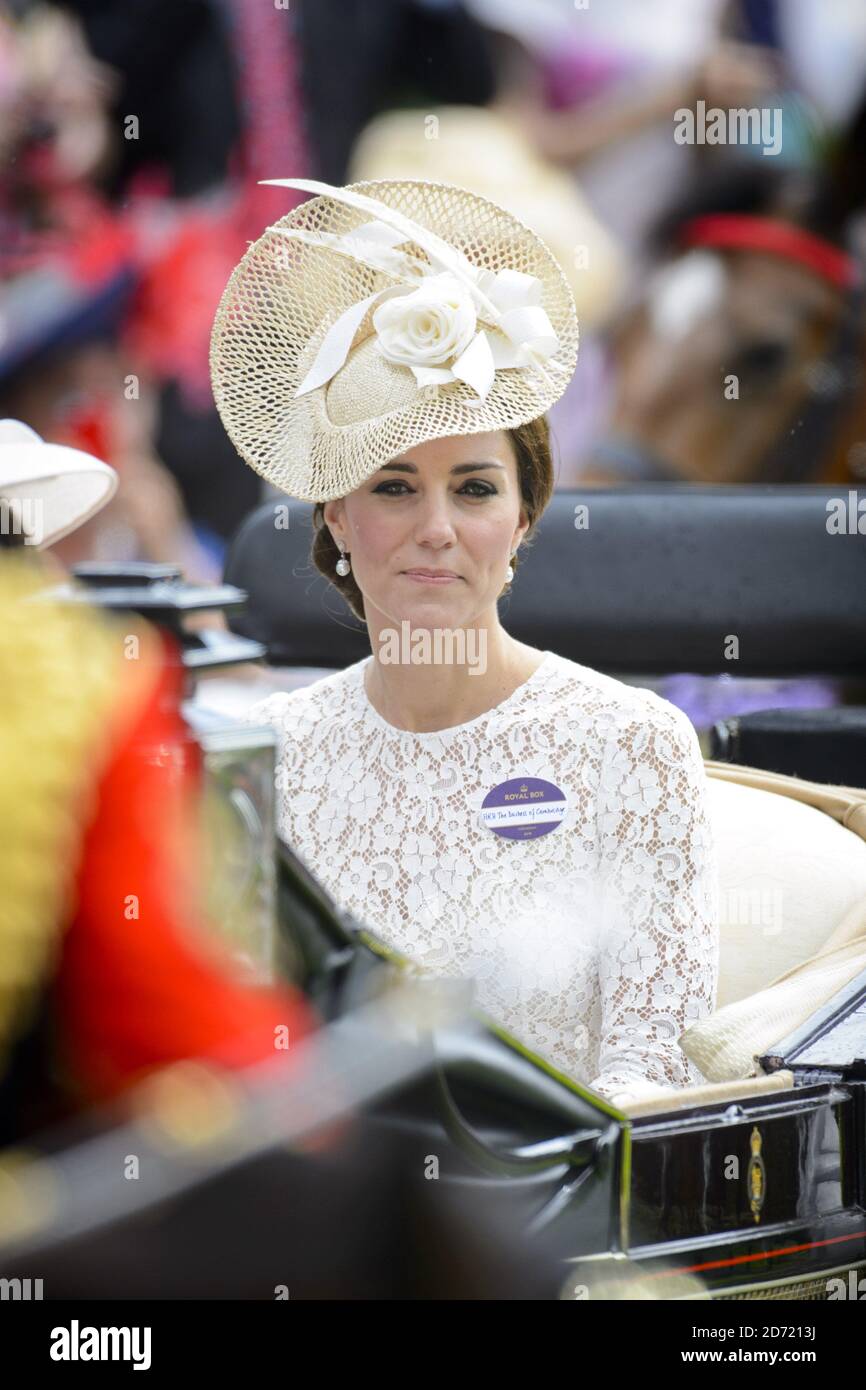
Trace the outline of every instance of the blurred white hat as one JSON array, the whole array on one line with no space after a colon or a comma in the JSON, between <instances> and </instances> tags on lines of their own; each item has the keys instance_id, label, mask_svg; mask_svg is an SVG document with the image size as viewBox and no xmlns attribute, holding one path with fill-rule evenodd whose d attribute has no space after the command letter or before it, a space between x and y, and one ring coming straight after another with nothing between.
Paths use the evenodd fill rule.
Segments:
<instances>
[{"instance_id":1,"label":"blurred white hat","mask_svg":"<svg viewBox=\"0 0 866 1390\"><path fill-rule=\"evenodd\" d=\"M113 468L83 451L67 446L45 442L36 431L21 421L0 419L0 526L19 524L24 531L27 543L41 549L51 545L87 521L107 503L117 490L118 476ZM15 503L14 512L7 503Z\"/></svg>"},{"instance_id":2,"label":"blurred white hat","mask_svg":"<svg viewBox=\"0 0 866 1390\"><path fill-rule=\"evenodd\" d=\"M376 115L360 134L353 150L350 172L353 179L423 179L457 184L499 205L533 230L544 242L565 275L572 292L583 331L603 321L621 285L624 269L619 247L584 199L574 175L539 156L513 118L488 107L446 106L425 111L401 108Z\"/></svg>"}]
</instances>

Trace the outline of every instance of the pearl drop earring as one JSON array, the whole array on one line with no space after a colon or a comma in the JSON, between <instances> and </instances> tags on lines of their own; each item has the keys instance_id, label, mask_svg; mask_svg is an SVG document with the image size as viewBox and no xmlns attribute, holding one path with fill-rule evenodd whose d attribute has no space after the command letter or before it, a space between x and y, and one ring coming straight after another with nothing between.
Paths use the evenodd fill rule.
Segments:
<instances>
[{"instance_id":1,"label":"pearl drop earring","mask_svg":"<svg viewBox=\"0 0 866 1390\"><path fill-rule=\"evenodd\" d=\"M509 564L505 577L505 583L510 584L513 580L515 571L513 565ZM511 558L513 561L515 551Z\"/></svg>"},{"instance_id":2,"label":"pearl drop earring","mask_svg":"<svg viewBox=\"0 0 866 1390\"><path fill-rule=\"evenodd\" d=\"M351 569L350 562L346 556L346 550L344 541L337 541L341 553L340 558L336 564L336 572L338 576L345 577L350 573Z\"/></svg>"}]
</instances>

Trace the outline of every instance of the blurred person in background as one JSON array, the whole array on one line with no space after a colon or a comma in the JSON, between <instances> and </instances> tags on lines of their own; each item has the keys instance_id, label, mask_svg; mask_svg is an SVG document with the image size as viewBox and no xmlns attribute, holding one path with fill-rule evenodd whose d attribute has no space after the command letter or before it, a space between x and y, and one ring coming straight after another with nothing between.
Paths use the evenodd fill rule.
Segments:
<instances>
[{"instance_id":1,"label":"blurred person in background","mask_svg":"<svg viewBox=\"0 0 866 1390\"><path fill-rule=\"evenodd\" d=\"M179 5L159 0L134 0L121 6L106 0L63 0L64 10L77 16L91 54L113 78L105 113L111 136L110 156L100 173L99 190L119 217L133 229L138 282L125 324L126 369L144 374L154 395L147 413L153 449L175 481L182 504L211 560L208 578L218 577L226 541L260 492L237 478L234 456L216 419L207 380L208 330L225 272L243 245L247 210L232 177L256 143L244 114L252 102L258 131L266 121L272 142L284 150L292 79L287 50L291 42L293 16L276 8L195 0ZM252 71L247 61L252 46L261 53L252 97L240 75Z\"/></svg>"},{"instance_id":2,"label":"blurred person in background","mask_svg":"<svg viewBox=\"0 0 866 1390\"><path fill-rule=\"evenodd\" d=\"M866 79L847 123L830 132L815 117L808 142L794 140L791 159L777 163L740 144L699 147L677 194L665 208L647 242L648 268L606 324L607 389L595 437L581 462L578 480L591 483L658 482L753 483L854 482L862 465L861 440L866 423L866 311L862 295L866 263L866 185L863 174L866 145ZM784 133L787 105L771 112Z\"/></svg>"},{"instance_id":3,"label":"blurred person in background","mask_svg":"<svg viewBox=\"0 0 866 1390\"><path fill-rule=\"evenodd\" d=\"M214 578L215 566L186 519L181 495L155 448L155 389L143 357L127 335L142 277L140 242L133 224L109 204L98 184L111 159L113 134L106 108L114 84L110 73L93 60L76 25L54 7L27 6L19 23L0 22L0 87L5 175L0 192L0 414L29 420L44 437L112 459L122 483L109 510L62 542L58 557L68 564L82 558L179 560L195 578Z\"/></svg>"},{"instance_id":4,"label":"blurred person in background","mask_svg":"<svg viewBox=\"0 0 866 1390\"><path fill-rule=\"evenodd\" d=\"M473 12L512 39L508 104L515 117L524 121L539 151L551 160L579 171L582 188L597 214L627 246L633 257L639 256L646 231L683 175L682 150L672 140L674 112L702 97L710 104L747 106L774 87L774 71L770 52L721 36L725 0L610 0L604 5L577 6L564 0L545 0L530 9L512 0L468 0Z\"/></svg>"},{"instance_id":5,"label":"blurred person in background","mask_svg":"<svg viewBox=\"0 0 866 1390\"><path fill-rule=\"evenodd\" d=\"M115 1098L152 1071L185 1058L200 1058L229 1069L290 1055L279 1047L283 1035L294 1045L315 1025L310 1009L290 987L244 986L216 944L202 907L201 861L196 809L201 789L201 757L180 716L183 672L173 638L139 619L109 620L86 604L62 600L48 592L63 572L42 550L103 508L118 486L113 469L81 451L44 442L22 422L0 421L0 683L5 695L0 730L4 774L0 796L3 895L0 904L0 1144L14 1142L83 1107Z\"/></svg>"}]
</instances>

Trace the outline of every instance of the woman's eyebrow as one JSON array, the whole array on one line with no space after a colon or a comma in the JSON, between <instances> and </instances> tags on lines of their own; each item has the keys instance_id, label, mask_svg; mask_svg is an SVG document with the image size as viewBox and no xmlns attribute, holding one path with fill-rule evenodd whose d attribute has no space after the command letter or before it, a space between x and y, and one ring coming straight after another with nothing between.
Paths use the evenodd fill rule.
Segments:
<instances>
[{"instance_id":1,"label":"woman's eyebrow","mask_svg":"<svg viewBox=\"0 0 866 1390\"><path fill-rule=\"evenodd\" d=\"M477 462L469 462L456 465L450 470L452 474L463 474L484 469L497 469L505 472L504 464L492 461L479 461ZM399 462L395 461L382 465L379 471L399 471L409 473L417 473L418 469L414 463L408 462Z\"/></svg>"}]
</instances>

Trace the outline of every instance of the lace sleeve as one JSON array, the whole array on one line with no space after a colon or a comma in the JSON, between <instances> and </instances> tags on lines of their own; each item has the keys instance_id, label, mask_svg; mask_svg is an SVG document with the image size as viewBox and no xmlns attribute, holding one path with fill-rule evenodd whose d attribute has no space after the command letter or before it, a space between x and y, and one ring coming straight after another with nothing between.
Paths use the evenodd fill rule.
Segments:
<instances>
[{"instance_id":1,"label":"lace sleeve","mask_svg":"<svg viewBox=\"0 0 866 1390\"><path fill-rule=\"evenodd\" d=\"M279 732L281 708L285 703L285 694L281 692L272 692L243 709L235 716L240 722L252 725L270 726L275 732Z\"/></svg>"},{"instance_id":2,"label":"lace sleeve","mask_svg":"<svg viewBox=\"0 0 866 1390\"><path fill-rule=\"evenodd\" d=\"M601 901L598 961L601 1008L599 1075L589 1084L614 1102L696 1083L704 1079L678 1046L678 1038L687 1027L713 1011L718 977L718 914L715 854L708 812L703 763L694 727L682 712L663 701L647 709L645 717L624 719L609 739L603 763L599 797L601 872Z\"/></svg>"}]
</instances>

